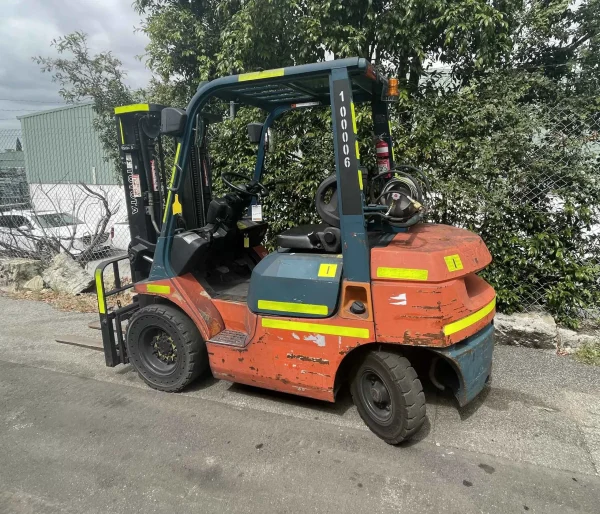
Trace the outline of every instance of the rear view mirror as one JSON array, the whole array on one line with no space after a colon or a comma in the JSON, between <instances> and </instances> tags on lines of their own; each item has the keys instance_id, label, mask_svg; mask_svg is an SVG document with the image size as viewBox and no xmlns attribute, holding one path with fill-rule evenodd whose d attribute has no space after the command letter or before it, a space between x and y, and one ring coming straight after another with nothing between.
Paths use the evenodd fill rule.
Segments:
<instances>
[{"instance_id":1,"label":"rear view mirror","mask_svg":"<svg viewBox=\"0 0 600 514\"><path fill-rule=\"evenodd\" d=\"M167 107L162 110L161 115L161 125L160 132L161 134L176 137L182 136L187 122L187 114L185 110L171 107Z\"/></svg>"},{"instance_id":2,"label":"rear view mirror","mask_svg":"<svg viewBox=\"0 0 600 514\"><path fill-rule=\"evenodd\" d=\"M261 136L263 128L263 123L253 122L255 123L248 123L247 127L249 139L252 144L260 144Z\"/></svg>"}]
</instances>

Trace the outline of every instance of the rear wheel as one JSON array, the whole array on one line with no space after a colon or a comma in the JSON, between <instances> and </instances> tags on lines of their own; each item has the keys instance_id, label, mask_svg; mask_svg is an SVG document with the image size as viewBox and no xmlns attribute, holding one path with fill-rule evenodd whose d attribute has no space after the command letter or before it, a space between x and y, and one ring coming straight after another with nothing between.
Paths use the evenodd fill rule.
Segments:
<instances>
[{"instance_id":1,"label":"rear wheel","mask_svg":"<svg viewBox=\"0 0 600 514\"><path fill-rule=\"evenodd\" d=\"M139 310L132 318L128 326L126 344L130 361L144 381L152 387L161 391L172 392L180 391L205 371L208 367L208 358L205 345L196 326L188 316L174 307L166 305L150 305Z\"/></svg>"},{"instance_id":2,"label":"rear wheel","mask_svg":"<svg viewBox=\"0 0 600 514\"><path fill-rule=\"evenodd\" d=\"M425 420L426 407L422 385L414 369L406 358L397 353L385 351L369 352L356 370L351 385L351 393L355 404L361 417L372 431L379 437L390 444L397 444L408 439L418 432Z\"/></svg>"}]
</instances>

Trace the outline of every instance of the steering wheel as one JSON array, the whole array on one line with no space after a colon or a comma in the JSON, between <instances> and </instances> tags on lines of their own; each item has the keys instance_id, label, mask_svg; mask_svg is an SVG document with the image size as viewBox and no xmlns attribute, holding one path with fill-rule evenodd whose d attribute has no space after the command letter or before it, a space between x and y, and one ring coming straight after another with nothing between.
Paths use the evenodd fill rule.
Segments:
<instances>
[{"instance_id":1,"label":"steering wheel","mask_svg":"<svg viewBox=\"0 0 600 514\"><path fill-rule=\"evenodd\" d=\"M261 183L257 181L248 179L247 177L239 173L233 172L222 172L221 177L222 181L231 189L241 194L252 197L259 196L265 196L269 194L269 190ZM237 186L230 181L233 179L239 179L244 181L248 184L245 186Z\"/></svg>"}]
</instances>

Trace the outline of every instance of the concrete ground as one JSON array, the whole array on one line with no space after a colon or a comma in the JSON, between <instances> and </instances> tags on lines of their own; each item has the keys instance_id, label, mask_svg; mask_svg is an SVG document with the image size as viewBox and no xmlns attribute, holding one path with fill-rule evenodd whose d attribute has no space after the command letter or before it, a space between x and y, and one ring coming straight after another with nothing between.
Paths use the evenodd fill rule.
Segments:
<instances>
[{"instance_id":1,"label":"concrete ground","mask_svg":"<svg viewBox=\"0 0 600 514\"><path fill-rule=\"evenodd\" d=\"M146 387L128 365L106 369L101 352L54 343L55 335L76 334L99 337L86 327L95 315L57 312L45 304L0 298L0 513L248 512L600 512L600 370L536 350L496 347L493 384L471 405L459 410L450 398L427 389L428 422L418 439L400 447L387 446L366 429L346 393L333 405L204 378L183 394L159 393Z\"/></svg>"}]
</instances>

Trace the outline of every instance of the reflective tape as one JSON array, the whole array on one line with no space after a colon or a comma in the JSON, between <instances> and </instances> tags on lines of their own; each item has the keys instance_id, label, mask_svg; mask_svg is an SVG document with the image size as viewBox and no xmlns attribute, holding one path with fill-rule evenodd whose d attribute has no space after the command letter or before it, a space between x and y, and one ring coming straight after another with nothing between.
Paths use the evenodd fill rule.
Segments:
<instances>
[{"instance_id":1,"label":"reflective tape","mask_svg":"<svg viewBox=\"0 0 600 514\"><path fill-rule=\"evenodd\" d=\"M104 287L102 275L102 270L96 270L95 273L96 288L98 305L98 309L100 314L106 314L105 306Z\"/></svg>"},{"instance_id":2,"label":"reflective tape","mask_svg":"<svg viewBox=\"0 0 600 514\"><path fill-rule=\"evenodd\" d=\"M261 322L263 328L271 328L292 331L341 336L348 337L355 337L363 339L370 339L370 333L368 328L359 328L321 324L290 321L268 318L262 318Z\"/></svg>"},{"instance_id":3,"label":"reflective tape","mask_svg":"<svg viewBox=\"0 0 600 514\"><path fill-rule=\"evenodd\" d=\"M152 293L163 294L167 294L167 295L171 293L171 289L169 285L151 284L146 285L147 292Z\"/></svg>"},{"instance_id":4,"label":"reflective tape","mask_svg":"<svg viewBox=\"0 0 600 514\"><path fill-rule=\"evenodd\" d=\"M284 76L284 68L268 70L263 71L255 72L240 74L237 81L246 81L263 79Z\"/></svg>"},{"instance_id":5,"label":"reflective tape","mask_svg":"<svg viewBox=\"0 0 600 514\"><path fill-rule=\"evenodd\" d=\"M304 304L300 303L284 302L264 300L258 300L258 308L262 310L267 310L283 312L308 314L321 315L328 315L328 308L326 305Z\"/></svg>"},{"instance_id":6,"label":"reflective tape","mask_svg":"<svg viewBox=\"0 0 600 514\"><path fill-rule=\"evenodd\" d=\"M172 174L169 186L168 194L167 199L165 206L165 210L163 216L163 223L165 223L167 219L168 209L169 205L171 205L172 191L173 185L175 181L175 177L180 153L181 145L182 144L178 143L174 160L174 164L172 170Z\"/></svg>"},{"instance_id":7,"label":"reflective tape","mask_svg":"<svg viewBox=\"0 0 600 514\"><path fill-rule=\"evenodd\" d=\"M388 278L401 280L405 280L426 281L428 278L428 270L424 269L395 268L384 267L379 267L377 270L377 278Z\"/></svg>"},{"instance_id":8,"label":"reflective tape","mask_svg":"<svg viewBox=\"0 0 600 514\"><path fill-rule=\"evenodd\" d=\"M470 315L464 318L444 326L443 331L444 335L448 336L465 329L481 320L491 313L494 309L496 304L496 297L491 302L481 309Z\"/></svg>"},{"instance_id":9,"label":"reflective tape","mask_svg":"<svg viewBox=\"0 0 600 514\"><path fill-rule=\"evenodd\" d=\"M122 106L116 107L114 110L115 114L121 114L135 112L145 112L150 110L149 104L131 104L133 105Z\"/></svg>"}]
</instances>

